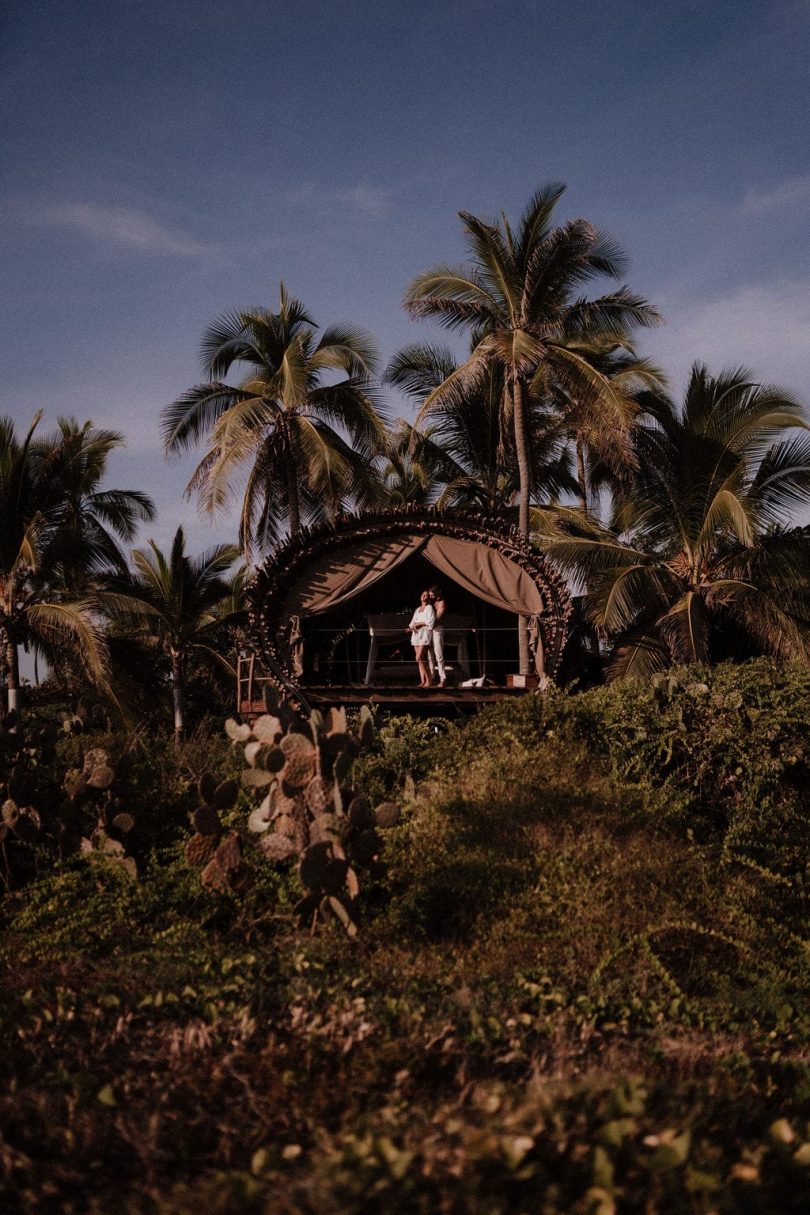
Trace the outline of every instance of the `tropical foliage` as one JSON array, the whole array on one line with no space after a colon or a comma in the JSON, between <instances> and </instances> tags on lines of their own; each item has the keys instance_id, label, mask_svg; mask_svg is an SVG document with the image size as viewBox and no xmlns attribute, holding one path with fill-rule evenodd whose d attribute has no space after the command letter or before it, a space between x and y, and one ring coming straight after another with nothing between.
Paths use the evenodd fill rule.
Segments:
<instances>
[{"instance_id":1,"label":"tropical foliage","mask_svg":"<svg viewBox=\"0 0 810 1215\"><path fill-rule=\"evenodd\" d=\"M431 410L430 423L423 431L402 420L392 434L384 480L393 500L434 502L440 506L463 506L487 510L513 511L517 501L518 479L513 436L503 414L507 400L502 370L492 366L480 382L462 397L453 393ZM553 502L560 494L576 490L559 418L552 415L538 397L531 394L527 406L531 439L532 482ZM449 349L424 344L406 347L397 354L386 369L384 382L400 389L421 410L426 400L458 371L458 364Z\"/></svg>"},{"instance_id":2,"label":"tropical foliage","mask_svg":"<svg viewBox=\"0 0 810 1215\"><path fill-rule=\"evenodd\" d=\"M278 539L285 524L294 535L303 523L337 511L345 501L361 498L368 487L370 460L383 441L382 422L371 396L370 378L375 368L374 348L366 335L350 326L333 325L318 335L316 325L299 301L290 296L281 284L278 312L260 308L225 314L210 326L202 340L202 362L207 381L190 389L164 411L163 432L166 452L174 455L207 438L208 450L189 481L188 492L198 492L202 506L212 514L233 500L240 474L246 474L239 526L240 542L246 554L253 548L263 549ZM222 379L234 370L243 372L236 386Z\"/></svg>"},{"instance_id":3,"label":"tropical foliage","mask_svg":"<svg viewBox=\"0 0 810 1215\"><path fill-rule=\"evenodd\" d=\"M810 1203L810 972L806 937L810 803L810 527L798 526L810 498L810 426L797 399L742 372L694 367L681 405L665 395L661 373L635 350L634 330L658 315L626 286L592 300L580 291L622 267L618 248L583 219L553 225L560 185L536 194L516 228L462 213L471 263L426 272L408 290L409 311L468 331L469 357L423 343L396 354L383 378L416 405L416 418L386 430L373 398L373 349L359 332L337 326L322 332L282 286L279 309L230 313L210 327L203 344L205 380L164 411L166 450L208 444L189 486L212 512L232 500L246 476L237 544L191 556L181 527L166 552L154 542L124 554L154 507L144 493L106 488L108 458L121 436L66 419L48 436L0 420L0 671L12 710L18 708L21 646L106 693L107 701L40 703L24 718L0 715L0 986L0 1189L9 1211L124 1209L131 1215L251 1211L425 1212L691 1215L806 1212ZM224 669L241 635L246 567L237 560L324 515L383 501L502 511L569 573L581 630L615 682L506 699L462 724L385 716L378 707L303 713L269 691L259 719L193 729L195 672ZM124 660L139 670L151 703L173 697L174 737L145 711L134 729L106 711Z\"/></svg>"},{"instance_id":4,"label":"tropical foliage","mask_svg":"<svg viewBox=\"0 0 810 1215\"><path fill-rule=\"evenodd\" d=\"M233 675L222 650L234 647L232 629L244 621L241 592L244 581L243 569L230 579L225 576L239 557L238 547L231 545L218 545L196 557L186 554L184 530L178 527L168 556L151 541L147 549L137 549L132 554L133 572L109 582L105 603L106 611L120 624L128 625L135 634L158 647L170 658L175 737L179 740L185 732L184 688L188 661L192 656L205 665L224 666Z\"/></svg>"},{"instance_id":5,"label":"tropical foliage","mask_svg":"<svg viewBox=\"0 0 810 1215\"><path fill-rule=\"evenodd\" d=\"M44 656L54 669L77 664L95 686L106 687L108 659L95 586L99 578L125 567L120 541L132 540L139 522L153 518L154 508L149 498L141 492L101 489L109 454L124 441L120 434L62 418L55 433L40 437L36 434L41 415L37 415L25 436L19 439L10 419L0 420L0 638L9 712L19 710L19 652L22 645Z\"/></svg>"},{"instance_id":6,"label":"tropical foliage","mask_svg":"<svg viewBox=\"0 0 810 1215\"><path fill-rule=\"evenodd\" d=\"M782 388L758 385L743 369L712 376L704 366L695 365L680 409L664 396L650 398L633 438L636 468L632 481L616 490L609 526L568 512L541 542L560 565L585 583L587 612L616 650L609 666L614 675L645 677L669 665L701 662L742 652L766 652L781 658L810 657L810 530L789 526L796 508L807 502L810 491L810 437L800 404Z\"/></svg>"}]
</instances>

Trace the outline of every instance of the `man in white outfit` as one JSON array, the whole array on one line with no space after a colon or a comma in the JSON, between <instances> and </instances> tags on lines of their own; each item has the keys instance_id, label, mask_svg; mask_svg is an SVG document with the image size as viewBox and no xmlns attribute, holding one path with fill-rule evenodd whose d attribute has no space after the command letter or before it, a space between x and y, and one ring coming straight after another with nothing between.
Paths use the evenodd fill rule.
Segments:
<instances>
[{"instance_id":1,"label":"man in white outfit","mask_svg":"<svg viewBox=\"0 0 810 1215\"><path fill-rule=\"evenodd\" d=\"M435 665L437 669L439 678L439 687L444 687L446 683L446 670L444 658L444 633L443 620L446 610L446 603L442 590L437 586L429 587L430 602L435 612L435 620L432 633L432 654L429 650L431 674L433 674L433 660L435 656Z\"/></svg>"}]
</instances>

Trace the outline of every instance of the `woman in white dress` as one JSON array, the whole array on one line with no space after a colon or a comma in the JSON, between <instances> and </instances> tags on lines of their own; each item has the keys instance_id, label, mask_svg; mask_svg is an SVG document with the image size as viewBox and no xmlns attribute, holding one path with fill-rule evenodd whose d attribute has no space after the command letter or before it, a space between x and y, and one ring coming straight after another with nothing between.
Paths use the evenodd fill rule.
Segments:
<instances>
[{"instance_id":1,"label":"woman in white dress","mask_svg":"<svg viewBox=\"0 0 810 1215\"><path fill-rule=\"evenodd\" d=\"M411 643L415 650L415 655L420 677L420 686L429 688L431 681L427 660L429 648L431 644L433 626L435 622L435 611L430 602L429 592L425 591L421 594L420 605L415 611L407 628L411 635Z\"/></svg>"}]
</instances>

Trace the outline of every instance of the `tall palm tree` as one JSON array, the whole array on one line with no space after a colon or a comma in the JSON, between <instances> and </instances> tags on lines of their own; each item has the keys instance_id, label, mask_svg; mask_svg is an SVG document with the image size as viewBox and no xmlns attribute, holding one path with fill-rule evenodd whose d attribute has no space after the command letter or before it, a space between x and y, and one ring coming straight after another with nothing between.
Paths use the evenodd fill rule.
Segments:
<instances>
[{"instance_id":1,"label":"tall palm tree","mask_svg":"<svg viewBox=\"0 0 810 1215\"><path fill-rule=\"evenodd\" d=\"M743 369L712 376L703 365L694 365L681 409L663 397L647 401L647 411L635 434L637 469L631 484L618 491L610 527L570 514L545 541L546 552L564 569L585 582L587 615L616 646L610 669L613 677L645 677L669 665L709 661L726 650L729 635L743 635L755 649L781 657L810 658L810 529L790 527L793 509L807 504L810 493L810 437L800 404L784 389L756 384Z\"/></svg>"},{"instance_id":2,"label":"tall palm tree","mask_svg":"<svg viewBox=\"0 0 810 1215\"><path fill-rule=\"evenodd\" d=\"M609 381L571 346L573 336L626 335L634 326L658 323L658 312L625 286L591 301L577 291L598 276L620 277L625 259L617 245L582 218L552 227L553 212L566 187L556 183L541 187L530 201L514 232L505 215L494 225L465 212L460 212L472 262L459 266L440 265L419 275L408 288L404 305L413 317L437 317L445 326L470 330L475 338L472 356L425 399L423 414L453 395L463 396L482 382L492 365L502 369L508 398L519 479L518 521L521 532L528 537L532 474L526 403L532 388L548 391L551 378L573 397L600 403L601 412L618 428L627 428L624 404L612 390ZM519 628L521 673L529 673L529 649L526 623Z\"/></svg>"},{"instance_id":3,"label":"tall palm tree","mask_svg":"<svg viewBox=\"0 0 810 1215\"><path fill-rule=\"evenodd\" d=\"M0 419L0 638L9 712L19 713L19 646L30 645L53 665L65 659L80 663L96 684L106 689L107 651L92 579L118 565L120 553L116 538L131 539L138 520L153 517L152 501L138 491L104 491L99 488L110 451L122 443L121 435L60 419L57 433L39 438L35 435L42 415L38 413L25 436L19 440L11 419Z\"/></svg>"},{"instance_id":4,"label":"tall palm tree","mask_svg":"<svg viewBox=\"0 0 810 1215\"><path fill-rule=\"evenodd\" d=\"M232 545L218 545L195 557L186 554L184 532L180 526L176 533L168 556L151 540L148 549L137 549L132 554L133 570L128 576L110 579L104 605L116 622L127 626L162 649L170 660L175 739L179 742L185 732L185 704L184 693L187 662L193 653L204 664L230 668L220 649L230 627L243 622L241 590L244 579L241 570L230 580L225 575L239 558L239 547Z\"/></svg>"},{"instance_id":5,"label":"tall palm tree","mask_svg":"<svg viewBox=\"0 0 810 1215\"><path fill-rule=\"evenodd\" d=\"M430 488L428 498L441 506L463 506L491 511L509 509L516 504L518 483L512 433L504 416L504 386L502 369L492 366L485 377L462 398L456 393L438 402L431 411L431 425L422 431L402 421L393 436L393 449L401 461L410 458L411 471L416 467L427 472ZM530 395L528 403L532 441L530 455L534 485L541 486L551 499L576 488L565 449L565 436L557 421L534 395ZM382 381L400 388L420 409L428 396L455 373L458 363L449 349L419 343L402 349L389 363Z\"/></svg>"},{"instance_id":6,"label":"tall palm tree","mask_svg":"<svg viewBox=\"0 0 810 1215\"><path fill-rule=\"evenodd\" d=\"M335 325L320 333L301 303L289 295L281 284L278 312L258 308L223 315L210 326L202 340L202 362L207 381L194 387L164 410L163 431L166 454L178 454L202 438L208 439L208 450L189 481L188 492L198 492L203 507L213 513L232 499L239 474L247 470L238 535L245 553L276 541L284 524L296 535L304 521L337 511L344 499L361 490L372 469L371 457L383 440L383 425L371 396L370 383L376 360L370 340L358 329ZM242 375L235 386L224 380L234 369Z\"/></svg>"}]
</instances>

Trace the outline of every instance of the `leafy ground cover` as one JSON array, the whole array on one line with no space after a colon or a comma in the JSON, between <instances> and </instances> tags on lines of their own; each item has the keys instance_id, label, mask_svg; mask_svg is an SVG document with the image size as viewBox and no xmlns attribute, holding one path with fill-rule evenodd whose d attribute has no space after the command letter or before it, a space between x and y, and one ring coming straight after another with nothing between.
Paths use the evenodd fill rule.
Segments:
<instances>
[{"instance_id":1,"label":"leafy ground cover","mask_svg":"<svg viewBox=\"0 0 810 1215\"><path fill-rule=\"evenodd\" d=\"M386 833L387 874L364 887L360 933L351 941L338 928L304 932L292 912L300 891L295 871L245 851L252 878L243 891L212 892L182 857L201 769L225 779L239 774L243 757L220 740L199 739L177 758L156 744L82 735L62 743L47 785L87 747L103 741L116 764L116 798L139 806L128 849L138 864L137 880L114 857L70 855L4 898L0 1129L5 1209L179 1214L193 1210L308 1215L323 1211L464 1213L799 1212L810 1202L810 984L807 939L810 681L805 670L761 662L671 674L647 688L614 686L574 696L530 697L489 710L464 727L435 728L406 719L381 723L375 750L359 762L357 776L372 801L396 796L406 803L401 823ZM226 816L228 826L243 830L251 801L245 791Z\"/></svg>"}]
</instances>

